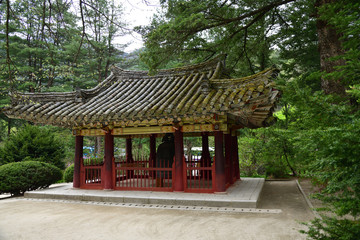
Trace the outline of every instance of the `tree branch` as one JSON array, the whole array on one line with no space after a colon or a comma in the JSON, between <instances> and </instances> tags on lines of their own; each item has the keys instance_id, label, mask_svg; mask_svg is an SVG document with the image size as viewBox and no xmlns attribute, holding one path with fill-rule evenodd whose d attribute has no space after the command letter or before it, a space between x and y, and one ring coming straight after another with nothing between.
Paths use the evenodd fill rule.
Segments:
<instances>
[{"instance_id":1,"label":"tree branch","mask_svg":"<svg viewBox=\"0 0 360 240\"><path fill-rule=\"evenodd\" d=\"M247 28L243 31L245 31L244 38L244 45L243 43L244 54L248 62L249 66L250 69L253 74L255 74L255 72L252 65L251 61L248 56L246 49L247 37Z\"/></svg>"},{"instance_id":2,"label":"tree branch","mask_svg":"<svg viewBox=\"0 0 360 240\"><path fill-rule=\"evenodd\" d=\"M82 24L82 35L79 47L75 55L74 59L74 63L76 63L83 43L84 38L86 33L85 32L85 22L83 12L82 0L79 0L80 11Z\"/></svg>"},{"instance_id":3,"label":"tree branch","mask_svg":"<svg viewBox=\"0 0 360 240\"><path fill-rule=\"evenodd\" d=\"M9 0L5 2L7 3L6 7L6 18L5 29L6 47L6 62L8 69L8 80L10 84L12 91L12 83L11 85L13 78L12 74L11 65L12 61L10 55L9 38L9 30L10 12L10 2Z\"/></svg>"},{"instance_id":4,"label":"tree branch","mask_svg":"<svg viewBox=\"0 0 360 240\"><path fill-rule=\"evenodd\" d=\"M216 23L201 27L195 31L198 32L199 32L210 29L212 28L221 26L226 25L233 22L237 22L260 13L260 14L264 14L263 15L272 9L278 6L292 2L297 1L295 0L284 0L282 1L277 1L265 6L255 10L247 13L235 18L225 19L222 21Z\"/></svg>"},{"instance_id":5,"label":"tree branch","mask_svg":"<svg viewBox=\"0 0 360 240\"><path fill-rule=\"evenodd\" d=\"M236 31L231 35L230 36L229 38L233 38L237 33L241 32L241 31L246 29L246 30L257 21L262 17L264 16L266 12L263 12L258 15L251 21L245 26Z\"/></svg>"},{"instance_id":6,"label":"tree branch","mask_svg":"<svg viewBox=\"0 0 360 240\"><path fill-rule=\"evenodd\" d=\"M103 16L106 20L110 21L110 22L118 27L122 30L124 31L122 32L125 33L126 31L130 31L132 30L127 28L126 28L118 24L108 17L108 16L98 9L90 4L89 4L84 1L83 0L83 4L91 8L96 12ZM125 30L126 30L125 32L124 29Z\"/></svg>"}]
</instances>

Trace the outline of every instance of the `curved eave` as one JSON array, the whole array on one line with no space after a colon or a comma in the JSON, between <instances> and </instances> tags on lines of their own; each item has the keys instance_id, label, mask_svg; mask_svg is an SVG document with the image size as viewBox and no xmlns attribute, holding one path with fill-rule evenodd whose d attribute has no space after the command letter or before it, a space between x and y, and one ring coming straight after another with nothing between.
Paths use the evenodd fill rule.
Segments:
<instances>
[{"instance_id":1,"label":"curved eave","mask_svg":"<svg viewBox=\"0 0 360 240\"><path fill-rule=\"evenodd\" d=\"M182 74L172 74L173 70L164 70L160 75L152 76L145 76L145 72L135 72L125 71L113 68L113 72L104 82L93 89L67 93L56 93L22 94L23 99L18 101L16 105L4 109L4 113L10 117L24 119L32 122L74 128L101 128L108 125L117 125L122 127L172 124L175 121L184 121L191 118L196 122L202 119L211 119L214 115L231 116L237 123L247 127L261 127L266 125L272 113L279 91L273 88L273 77L277 70L269 69L245 78L231 79L218 79L222 72L223 64L218 60L181 69L178 69L177 73L182 71Z\"/></svg>"}]
</instances>

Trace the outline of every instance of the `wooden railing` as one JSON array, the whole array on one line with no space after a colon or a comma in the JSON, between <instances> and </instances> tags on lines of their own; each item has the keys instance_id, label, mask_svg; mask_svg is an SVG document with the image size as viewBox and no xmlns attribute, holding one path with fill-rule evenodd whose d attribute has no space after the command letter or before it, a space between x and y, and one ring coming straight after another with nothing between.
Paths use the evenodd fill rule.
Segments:
<instances>
[{"instance_id":1,"label":"wooden railing","mask_svg":"<svg viewBox=\"0 0 360 240\"><path fill-rule=\"evenodd\" d=\"M85 161L82 157L81 162L80 179L81 179L80 183L80 187L86 189L101 189L103 188L102 181L103 168L104 166L103 162L95 161L90 160L92 159L85 159Z\"/></svg>"},{"instance_id":2,"label":"wooden railing","mask_svg":"<svg viewBox=\"0 0 360 240\"><path fill-rule=\"evenodd\" d=\"M215 188L215 181L214 183L215 175L215 164L207 163L205 165L200 156L193 156L189 159L184 159L184 192L209 193L213 193Z\"/></svg>"},{"instance_id":3,"label":"wooden railing","mask_svg":"<svg viewBox=\"0 0 360 240\"><path fill-rule=\"evenodd\" d=\"M148 158L135 158L131 163L127 163L124 159L119 159L114 162L113 169L114 189L119 190L137 190L160 191L172 191L172 180L173 166L165 161L161 161L156 164L156 166L150 166L150 162Z\"/></svg>"}]
</instances>

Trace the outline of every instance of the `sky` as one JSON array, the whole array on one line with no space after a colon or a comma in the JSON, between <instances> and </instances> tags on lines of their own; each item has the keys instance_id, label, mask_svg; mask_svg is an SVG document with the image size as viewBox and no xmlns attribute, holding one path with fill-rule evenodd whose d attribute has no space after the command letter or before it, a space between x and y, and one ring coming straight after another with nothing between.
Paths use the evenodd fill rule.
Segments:
<instances>
[{"instance_id":1,"label":"sky","mask_svg":"<svg viewBox=\"0 0 360 240\"><path fill-rule=\"evenodd\" d=\"M142 25L146 25L150 24L152 15L156 12L159 7L160 7L159 0L114 0L118 3L121 3L124 9L124 17L125 21L129 24L128 28L132 28L136 26ZM143 46L143 42L140 34L134 33L130 34L123 37L119 37L115 39L115 43L121 44L130 43L129 46L124 49L125 52L130 52Z\"/></svg>"}]
</instances>

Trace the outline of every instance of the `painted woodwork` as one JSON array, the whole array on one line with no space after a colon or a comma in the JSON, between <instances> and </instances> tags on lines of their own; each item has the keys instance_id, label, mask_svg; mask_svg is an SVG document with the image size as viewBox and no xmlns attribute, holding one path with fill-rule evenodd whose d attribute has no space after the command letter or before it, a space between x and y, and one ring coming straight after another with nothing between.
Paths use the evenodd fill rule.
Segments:
<instances>
[{"instance_id":1,"label":"painted woodwork","mask_svg":"<svg viewBox=\"0 0 360 240\"><path fill-rule=\"evenodd\" d=\"M215 177L216 175L215 184L215 191L218 192L225 192L226 190L225 166L225 161L223 149L224 143L224 136L223 132L219 131L216 131L215 134Z\"/></svg>"},{"instance_id":2,"label":"painted woodwork","mask_svg":"<svg viewBox=\"0 0 360 240\"><path fill-rule=\"evenodd\" d=\"M74 188L80 188L80 173L82 161L83 151L83 136L76 136L75 139L75 153L74 166L73 185Z\"/></svg>"},{"instance_id":3,"label":"painted woodwork","mask_svg":"<svg viewBox=\"0 0 360 240\"><path fill-rule=\"evenodd\" d=\"M103 187L105 189L113 189L113 183L112 174L113 168L112 170L114 158L114 137L109 131L105 136L105 144L104 155L105 153L104 160L104 166L102 175Z\"/></svg>"},{"instance_id":4,"label":"painted woodwork","mask_svg":"<svg viewBox=\"0 0 360 240\"><path fill-rule=\"evenodd\" d=\"M151 168L155 167L156 155L156 136L155 134L151 134L150 137L150 144L149 149L150 147L150 152L149 167ZM153 171L149 171L149 176L151 177L155 177L155 172Z\"/></svg>"},{"instance_id":5,"label":"painted woodwork","mask_svg":"<svg viewBox=\"0 0 360 240\"><path fill-rule=\"evenodd\" d=\"M174 132L175 152L175 171L173 179L174 183L173 184L173 190L179 192L184 191L184 184L183 169L183 165L184 159L183 161L184 155L183 138L183 134L181 131L181 127L177 127L175 133Z\"/></svg>"}]
</instances>

